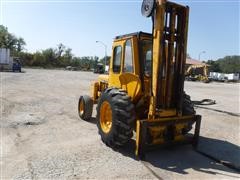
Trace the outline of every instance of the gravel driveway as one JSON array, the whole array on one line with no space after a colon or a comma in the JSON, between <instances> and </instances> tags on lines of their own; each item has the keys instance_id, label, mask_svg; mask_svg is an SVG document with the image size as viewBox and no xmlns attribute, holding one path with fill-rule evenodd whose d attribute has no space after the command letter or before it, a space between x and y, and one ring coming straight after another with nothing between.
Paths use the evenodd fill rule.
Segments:
<instances>
[{"instance_id":1,"label":"gravel driveway","mask_svg":"<svg viewBox=\"0 0 240 180\"><path fill-rule=\"evenodd\" d=\"M2 90L1 99L1 119L0 123L1 129L1 179L8 179L120 179L221 179L240 178L240 174L194 151L189 145L165 149L161 149L148 153L145 162L139 161L134 158L134 145L132 141L128 147L115 151L107 147L101 142L94 119L90 123L79 119L77 112L77 107L78 99L81 94L88 94L91 81L97 78L97 75L90 72L78 72L57 70L25 69L25 73L1 73L1 86ZM228 114L215 111L214 109L227 111L237 114L240 112L239 107L239 84L233 84L213 83L207 84L196 82L186 82L185 87L187 93L191 95L193 100L200 100L206 98L216 99L217 105L208 106L214 110L207 109L197 108L197 113L203 116L199 149L219 159L232 163L236 166L240 167L240 152L239 148L240 142L240 121L239 116L233 116ZM93 115L96 115L95 109Z\"/></svg>"}]
</instances>

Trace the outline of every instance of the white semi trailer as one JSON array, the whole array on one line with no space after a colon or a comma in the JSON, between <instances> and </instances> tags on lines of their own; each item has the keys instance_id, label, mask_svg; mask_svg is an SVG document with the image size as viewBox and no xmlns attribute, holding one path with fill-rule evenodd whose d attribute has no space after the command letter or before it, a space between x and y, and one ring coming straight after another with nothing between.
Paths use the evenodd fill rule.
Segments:
<instances>
[{"instance_id":1,"label":"white semi trailer","mask_svg":"<svg viewBox=\"0 0 240 180\"><path fill-rule=\"evenodd\" d=\"M210 72L210 73L209 77L213 80L218 81L223 81L221 82L225 81L226 82L231 81L235 82L233 81L239 81L239 74L237 73L233 73L229 74L214 72Z\"/></svg>"},{"instance_id":2,"label":"white semi trailer","mask_svg":"<svg viewBox=\"0 0 240 180\"><path fill-rule=\"evenodd\" d=\"M8 70L12 69L13 61L13 59L10 55L10 49L0 48L0 70Z\"/></svg>"},{"instance_id":3,"label":"white semi trailer","mask_svg":"<svg viewBox=\"0 0 240 180\"><path fill-rule=\"evenodd\" d=\"M0 48L0 71L17 71L21 72L21 65L19 61L17 60L15 60L14 62L13 57L10 56L10 49L2 48Z\"/></svg>"},{"instance_id":4,"label":"white semi trailer","mask_svg":"<svg viewBox=\"0 0 240 180\"><path fill-rule=\"evenodd\" d=\"M238 81L239 79L239 74L237 73L233 73L229 74L225 74L225 79L228 81Z\"/></svg>"}]
</instances>

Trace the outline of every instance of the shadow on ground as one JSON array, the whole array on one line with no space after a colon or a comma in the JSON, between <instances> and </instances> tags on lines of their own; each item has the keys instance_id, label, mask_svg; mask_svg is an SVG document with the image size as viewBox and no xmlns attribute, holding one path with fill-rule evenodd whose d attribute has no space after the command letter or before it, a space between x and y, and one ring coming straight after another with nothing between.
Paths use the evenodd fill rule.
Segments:
<instances>
[{"instance_id":1,"label":"shadow on ground","mask_svg":"<svg viewBox=\"0 0 240 180\"><path fill-rule=\"evenodd\" d=\"M176 146L165 148L157 149L153 151L146 153L146 157L145 161L149 163L154 166L154 167L181 174L188 174L188 169L193 169L196 171L215 175L216 174L220 174L231 177L240 177L236 176L226 175L224 172L235 173L240 173L235 170L226 167L219 163L211 159L200 154L193 149L191 145L183 145L181 146ZM220 160L223 160L227 162L232 163L237 167L239 167L238 164L233 163L239 163L240 154L240 150L238 146L229 142L205 137L201 137L198 150L202 151ZM135 145L133 139L127 146L116 151L121 153L126 156L136 159L134 153Z\"/></svg>"},{"instance_id":2,"label":"shadow on ground","mask_svg":"<svg viewBox=\"0 0 240 180\"><path fill-rule=\"evenodd\" d=\"M200 137L200 139L198 149L200 151L210 155L219 160L233 164L240 172L240 147L237 145L230 143L231 142L216 139L204 137Z\"/></svg>"},{"instance_id":3,"label":"shadow on ground","mask_svg":"<svg viewBox=\"0 0 240 180\"><path fill-rule=\"evenodd\" d=\"M26 71L22 70L21 72L9 70L0 70L1 73L26 73Z\"/></svg>"},{"instance_id":4,"label":"shadow on ground","mask_svg":"<svg viewBox=\"0 0 240 180\"><path fill-rule=\"evenodd\" d=\"M230 142L211 138L204 137L200 137L199 142L198 150L221 161L223 161L233 165L237 170L232 169L228 168L208 157L204 156L193 149L191 145L187 145L167 147L147 152L146 155L145 161L149 163L154 166L154 167L181 174L188 174L187 169L193 169L202 172L212 174L222 174L222 172L240 173L240 147ZM116 151L124 155L125 156L130 157L137 160L137 159L134 153L135 147L135 141L131 140L127 145L119 149L113 149ZM92 118L88 123L96 124L96 118Z\"/></svg>"}]
</instances>

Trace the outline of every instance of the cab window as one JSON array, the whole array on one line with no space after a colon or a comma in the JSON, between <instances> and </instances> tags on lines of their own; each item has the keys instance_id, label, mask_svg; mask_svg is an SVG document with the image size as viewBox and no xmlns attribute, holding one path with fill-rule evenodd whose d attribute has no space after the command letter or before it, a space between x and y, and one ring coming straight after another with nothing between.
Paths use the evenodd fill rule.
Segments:
<instances>
[{"instance_id":1,"label":"cab window","mask_svg":"<svg viewBox=\"0 0 240 180\"><path fill-rule=\"evenodd\" d=\"M152 65L152 41L148 40L142 40L142 55L144 66L144 73L146 76L150 76L151 75Z\"/></svg>"},{"instance_id":2,"label":"cab window","mask_svg":"<svg viewBox=\"0 0 240 180\"><path fill-rule=\"evenodd\" d=\"M113 72L118 73L120 72L121 68L122 51L122 47L121 46L117 46L114 48L114 52L113 67Z\"/></svg>"},{"instance_id":3,"label":"cab window","mask_svg":"<svg viewBox=\"0 0 240 180\"><path fill-rule=\"evenodd\" d=\"M125 45L125 49L124 62L124 72L133 72L133 58L132 47L132 43L130 39L126 41Z\"/></svg>"},{"instance_id":4,"label":"cab window","mask_svg":"<svg viewBox=\"0 0 240 180\"><path fill-rule=\"evenodd\" d=\"M144 66L145 75L150 76L151 75L151 71L152 59L152 50L148 50L145 55L145 68Z\"/></svg>"}]
</instances>

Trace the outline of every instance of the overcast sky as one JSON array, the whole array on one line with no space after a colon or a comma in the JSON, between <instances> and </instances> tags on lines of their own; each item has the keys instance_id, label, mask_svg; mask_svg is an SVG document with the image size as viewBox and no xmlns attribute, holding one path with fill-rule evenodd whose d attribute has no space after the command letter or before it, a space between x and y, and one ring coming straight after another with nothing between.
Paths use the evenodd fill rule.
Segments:
<instances>
[{"instance_id":1,"label":"overcast sky","mask_svg":"<svg viewBox=\"0 0 240 180\"><path fill-rule=\"evenodd\" d=\"M114 0L110 1L106 0L93 1L81 0L64 1L56 0L32 0L0 0L0 17L1 24L8 27L8 31L24 38L27 44L26 49L31 52L52 47L56 47L57 44L62 43L71 48L76 56L104 56L104 47L100 44L95 43L97 40L102 41L107 45L108 55L111 55L111 47L113 38L118 35L139 31L151 32L151 20L142 16L140 10L142 0ZM229 55L239 55L239 25L239 8L240 4L239 0L198 0L184 1L176 0L175 2L190 6L190 14L188 46L188 53L194 58L198 59L198 56L201 51L206 51L206 53L201 55L201 60L215 59Z\"/></svg>"}]
</instances>

